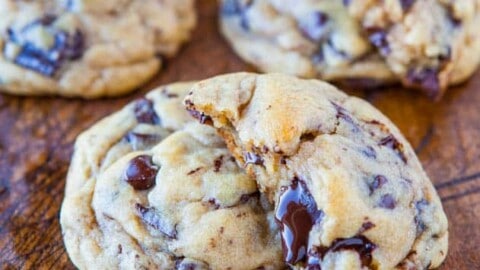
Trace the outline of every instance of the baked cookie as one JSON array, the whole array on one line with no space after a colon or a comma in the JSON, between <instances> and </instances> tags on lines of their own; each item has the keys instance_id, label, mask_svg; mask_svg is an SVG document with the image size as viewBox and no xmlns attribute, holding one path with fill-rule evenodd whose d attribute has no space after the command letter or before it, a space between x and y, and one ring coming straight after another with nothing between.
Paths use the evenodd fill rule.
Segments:
<instances>
[{"instance_id":1,"label":"baked cookie","mask_svg":"<svg viewBox=\"0 0 480 270\"><path fill-rule=\"evenodd\" d=\"M225 140L230 150L251 176L255 176L261 190L275 205L275 218L281 232L284 256L284 260L295 269L413 269L437 268L446 257L448 240L447 221L439 197L410 145L391 121L368 103L355 97L350 97L328 84L315 80L304 80L286 75L275 74L259 75L245 72L217 77L196 83L185 100L186 108L202 122L213 124Z\"/></svg>"},{"instance_id":2,"label":"baked cookie","mask_svg":"<svg viewBox=\"0 0 480 270\"><path fill-rule=\"evenodd\" d=\"M264 196L259 193L255 181L240 168L213 128L198 124L182 107L182 101L191 84L175 84L161 88L130 104L122 110L103 120L78 137L72 162L67 179L66 193L60 216L64 240L69 256L79 269L256 269L262 267L266 269L281 269L285 267L281 254L281 244L278 228L274 222L273 207Z\"/></svg>"},{"instance_id":3,"label":"baked cookie","mask_svg":"<svg viewBox=\"0 0 480 270\"><path fill-rule=\"evenodd\" d=\"M447 0L402 1L398 0L384 1L377 0L367 1L354 0L344 1L307 0L301 1L273 0L223 0L221 6L221 30L236 52L246 61L258 67L261 71L286 73L304 77L315 77L332 81L351 81L358 85L369 87L400 81L404 86L422 90L432 98L440 98L446 88L450 85L459 83L467 79L474 71L480 61L480 38L475 29L480 22L480 1L474 0L451 1Z\"/></svg>"},{"instance_id":4,"label":"baked cookie","mask_svg":"<svg viewBox=\"0 0 480 270\"><path fill-rule=\"evenodd\" d=\"M168 0L160 1L154 0L134 1L130 0L114 1L66 0L52 1L0 0L0 75L0 91L21 95L60 95L70 97L94 98L104 96L114 96L123 94L133 90L154 76L160 68L162 60L158 56L172 57L178 50L180 45L189 38L190 32L195 24L194 0Z\"/></svg>"}]
</instances>

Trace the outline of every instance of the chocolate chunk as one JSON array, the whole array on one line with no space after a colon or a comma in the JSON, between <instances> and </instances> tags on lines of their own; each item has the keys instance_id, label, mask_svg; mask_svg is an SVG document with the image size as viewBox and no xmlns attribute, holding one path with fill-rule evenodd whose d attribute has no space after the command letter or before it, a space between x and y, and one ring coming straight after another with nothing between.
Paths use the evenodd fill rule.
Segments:
<instances>
[{"instance_id":1,"label":"chocolate chunk","mask_svg":"<svg viewBox=\"0 0 480 270\"><path fill-rule=\"evenodd\" d=\"M151 124L155 125L161 123L160 119L156 113L154 109L154 106L152 101L148 99L144 98L139 98L135 103L134 110L135 116L138 122L141 123Z\"/></svg>"},{"instance_id":2,"label":"chocolate chunk","mask_svg":"<svg viewBox=\"0 0 480 270\"><path fill-rule=\"evenodd\" d=\"M133 150L137 151L139 150L143 150L158 143L161 139L162 138L158 135L154 134L144 134L131 131L126 134L125 139L128 143L130 143L133 149Z\"/></svg>"},{"instance_id":3,"label":"chocolate chunk","mask_svg":"<svg viewBox=\"0 0 480 270\"><path fill-rule=\"evenodd\" d=\"M221 155L221 156L215 159L214 162L214 172L219 172L223 163L223 155Z\"/></svg>"},{"instance_id":4,"label":"chocolate chunk","mask_svg":"<svg viewBox=\"0 0 480 270\"><path fill-rule=\"evenodd\" d=\"M59 67L59 63L51 61L41 52L30 44L26 44L21 50L14 60L14 63L23 67L37 72L48 77L52 77L55 73Z\"/></svg>"},{"instance_id":5,"label":"chocolate chunk","mask_svg":"<svg viewBox=\"0 0 480 270\"><path fill-rule=\"evenodd\" d=\"M388 55L391 51L387 38L387 35L384 29L375 27L371 27L373 28L368 28L367 31L369 38L370 42L377 48L382 55Z\"/></svg>"},{"instance_id":6,"label":"chocolate chunk","mask_svg":"<svg viewBox=\"0 0 480 270\"><path fill-rule=\"evenodd\" d=\"M381 175L377 175L376 177L375 175L374 181L369 185L370 191L370 195L372 195L374 191L380 188L386 183L388 182L387 178L385 176Z\"/></svg>"},{"instance_id":7,"label":"chocolate chunk","mask_svg":"<svg viewBox=\"0 0 480 270\"><path fill-rule=\"evenodd\" d=\"M303 34L312 41L319 42L325 38L326 34L328 34L328 26L329 18L327 14L321 11L316 11L302 18L303 19L299 22L299 26Z\"/></svg>"},{"instance_id":8,"label":"chocolate chunk","mask_svg":"<svg viewBox=\"0 0 480 270\"><path fill-rule=\"evenodd\" d=\"M321 210L317 209L317 204L308 189L305 182L294 177L290 186L283 186L282 188L275 215L275 219L281 230L282 244L284 259L287 263L293 264L305 260L307 255L307 249L309 234L313 226L321 221L323 214Z\"/></svg>"},{"instance_id":9,"label":"chocolate chunk","mask_svg":"<svg viewBox=\"0 0 480 270\"><path fill-rule=\"evenodd\" d=\"M352 0L343 0L342 2L344 6L346 6L350 5L351 1Z\"/></svg>"},{"instance_id":10,"label":"chocolate chunk","mask_svg":"<svg viewBox=\"0 0 480 270\"><path fill-rule=\"evenodd\" d=\"M440 84L438 76L438 69L434 68L424 68L422 69L411 69L408 71L406 79L408 84L411 86L420 88L429 96L433 98L437 96L440 92Z\"/></svg>"},{"instance_id":11,"label":"chocolate chunk","mask_svg":"<svg viewBox=\"0 0 480 270\"><path fill-rule=\"evenodd\" d=\"M155 185L155 180L159 167L153 164L151 156L147 155L141 155L132 159L128 164L127 168L124 173L124 180L133 187L137 190L145 190L149 189Z\"/></svg>"},{"instance_id":12,"label":"chocolate chunk","mask_svg":"<svg viewBox=\"0 0 480 270\"><path fill-rule=\"evenodd\" d=\"M360 258L363 267L370 267L372 263L372 252L376 249L376 245L373 243L366 237L362 235L360 235L350 238L341 238L337 239L332 243L330 247L315 247L309 252L309 256L308 263L313 265L318 264L318 258L323 259L326 254L330 252L336 252L346 250L351 250L357 252Z\"/></svg>"},{"instance_id":13,"label":"chocolate chunk","mask_svg":"<svg viewBox=\"0 0 480 270\"><path fill-rule=\"evenodd\" d=\"M56 16L52 15L45 15L45 16L30 23L25 26L18 32L16 32L10 28L7 29L8 42L12 42L22 47L17 56L13 59L14 63L23 67L37 72L43 75L51 77L55 75L56 72L66 61L78 59L82 56L84 49L84 38L82 32L78 30L71 34L61 30L53 28L52 23L56 20ZM27 41L22 44L21 35L28 35L28 31L36 27L47 27L52 34L54 39L54 43L52 47L47 49L37 47L34 43Z\"/></svg>"},{"instance_id":14,"label":"chocolate chunk","mask_svg":"<svg viewBox=\"0 0 480 270\"><path fill-rule=\"evenodd\" d=\"M252 152L247 152L244 157L245 163L245 165L250 164L259 165L263 165L264 163L263 159L258 155Z\"/></svg>"},{"instance_id":15,"label":"chocolate chunk","mask_svg":"<svg viewBox=\"0 0 480 270\"><path fill-rule=\"evenodd\" d=\"M379 144L379 145L388 147L395 151L400 158L405 164L407 161L407 159L403 151L403 146L393 135L389 135L381 140Z\"/></svg>"},{"instance_id":16,"label":"chocolate chunk","mask_svg":"<svg viewBox=\"0 0 480 270\"><path fill-rule=\"evenodd\" d=\"M140 204L136 203L135 207L139 215L146 224L150 226L159 231L166 236L171 239L176 239L177 235L176 226L171 225L162 218L154 207L145 207Z\"/></svg>"},{"instance_id":17,"label":"chocolate chunk","mask_svg":"<svg viewBox=\"0 0 480 270\"><path fill-rule=\"evenodd\" d=\"M213 207L215 210L220 208L220 205L215 198L211 198L207 201L212 207L213 205Z\"/></svg>"},{"instance_id":18,"label":"chocolate chunk","mask_svg":"<svg viewBox=\"0 0 480 270\"><path fill-rule=\"evenodd\" d=\"M400 2L401 8L402 6L403 11L405 11L409 10L411 6L415 3L416 0L399 0Z\"/></svg>"},{"instance_id":19,"label":"chocolate chunk","mask_svg":"<svg viewBox=\"0 0 480 270\"><path fill-rule=\"evenodd\" d=\"M396 205L396 201L395 200L391 194L386 194L382 196L378 204L378 206L383 208L390 209L394 209Z\"/></svg>"}]
</instances>

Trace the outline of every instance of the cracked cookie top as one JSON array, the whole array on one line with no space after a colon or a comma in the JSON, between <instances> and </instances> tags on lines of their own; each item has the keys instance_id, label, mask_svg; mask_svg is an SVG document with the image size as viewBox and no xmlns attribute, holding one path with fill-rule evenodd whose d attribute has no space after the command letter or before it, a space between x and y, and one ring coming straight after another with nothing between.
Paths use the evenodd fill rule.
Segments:
<instances>
[{"instance_id":1,"label":"cracked cookie top","mask_svg":"<svg viewBox=\"0 0 480 270\"><path fill-rule=\"evenodd\" d=\"M265 74L237 73L212 78L195 84L185 100L187 109L204 123L213 125L224 139L235 157L258 182L260 189L275 206L275 220L280 229L285 262L297 269L359 269L366 267L377 269L423 269L438 267L446 256L448 238L447 221L437 194L410 145L391 121L365 101L345 94L329 84L315 80L304 80L282 74Z\"/></svg>"},{"instance_id":2,"label":"cracked cookie top","mask_svg":"<svg viewBox=\"0 0 480 270\"><path fill-rule=\"evenodd\" d=\"M188 83L165 86L151 92L144 98L136 100L120 111L101 121L78 137L67 180L66 194L61 211L61 225L67 251L74 264L81 269L260 269L283 269L285 265L281 257L281 243L271 204L258 190L256 182L243 171L213 128L199 124L183 108L182 101L192 84Z\"/></svg>"},{"instance_id":3,"label":"cracked cookie top","mask_svg":"<svg viewBox=\"0 0 480 270\"><path fill-rule=\"evenodd\" d=\"M154 0L138 1L125 0L119 1L89 1L85 0L37 1L26 1L0 0L0 68L4 71L0 75L0 90L8 93L28 95L42 95L51 94L67 96L79 96L89 98L118 95L131 91L149 79L160 69L161 61L160 56L169 57L174 55L181 44L189 38L190 31L195 24L195 14L192 0L158 1Z\"/></svg>"}]
</instances>

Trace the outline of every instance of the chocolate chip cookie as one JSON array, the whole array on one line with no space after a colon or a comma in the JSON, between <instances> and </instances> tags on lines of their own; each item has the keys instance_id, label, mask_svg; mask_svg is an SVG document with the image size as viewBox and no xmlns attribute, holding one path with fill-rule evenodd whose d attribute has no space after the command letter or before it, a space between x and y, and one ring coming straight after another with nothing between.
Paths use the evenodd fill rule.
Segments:
<instances>
[{"instance_id":1,"label":"chocolate chip cookie","mask_svg":"<svg viewBox=\"0 0 480 270\"><path fill-rule=\"evenodd\" d=\"M276 74L259 75L248 73L239 73L217 77L196 83L185 100L186 108L203 123L213 125L225 140L228 147L235 157L258 182L261 191L275 206L275 220L280 229L284 259L294 269L424 269L439 267L446 255L448 242L448 224L439 197L410 145L391 121L367 102L357 98L348 96L329 84L314 80L304 80L286 75Z\"/></svg>"},{"instance_id":2,"label":"chocolate chip cookie","mask_svg":"<svg viewBox=\"0 0 480 270\"><path fill-rule=\"evenodd\" d=\"M151 78L160 69L162 61L160 56L171 57L178 51L180 45L189 38L190 32L195 25L194 0L171 0L159 1L155 0L135 1L129 0L115 1L111 0L103 1L71 0L48 1L0 0L0 7L0 82L0 91L21 95L58 95L72 97L96 98L102 96L114 96L123 94L133 90Z\"/></svg>"},{"instance_id":3,"label":"chocolate chip cookie","mask_svg":"<svg viewBox=\"0 0 480 270\"><path fill-rule=\"evenodd\" d=\"M274 216L272 204L258 191L256 182L241 169L213 128L199 124L184 109L182 101L192 84L184 83L161 87L100 122L78 137L72 162L67 179L66 193L61 212L61 223L65 245L72 261L79 269L285 269L281 253L281 242Z\"/></svg>"},{"instance_id":4,"label":"chocolate chip cookie","mask_svg":"<svg viewBox=\"0 0 480 270\"><path fill-rule=\"evenodd\" d=\"M304 1L270 0L222 0L220 10L220 26L224 35L238 54L246 61L267 72L280 72L305 77L317 77L325 80L345 82L369 88L400 81L406 87L420 89L432 98L440 98L448 86L465 81L474 71L480 62L480 38L475 27L480 24L480 1L473 0L379 1L341 0L329 1L320 0Z\"/></svg>"}]
</instances>

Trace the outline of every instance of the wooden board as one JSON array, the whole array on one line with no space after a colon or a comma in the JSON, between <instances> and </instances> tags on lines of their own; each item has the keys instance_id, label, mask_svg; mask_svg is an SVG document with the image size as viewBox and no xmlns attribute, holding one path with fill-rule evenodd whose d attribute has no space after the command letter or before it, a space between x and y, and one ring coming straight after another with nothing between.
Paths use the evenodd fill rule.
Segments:
<instances>
[{"instance_id":1,"label":"wooden board","mask_svg":"<svg viewBox=\"0 0 480 270\"><path fill-rule=\"evenodd\" d=\"M0 95L0 269L74 269L67 256L63 244L58 218L68 166L74 140L79 133L103 117L119 109L129 101L142 95L157 85L176 81L201 79L218 74L235 71L252 70L235 56L217 31L215 0L200 0L197 5L200 13L199 24L193 35L193 39L176 58L169 61L160 75L153 81L134 94L121 98L92 101L70 100L59 98L26 98ZM378 107L396 123L415 148L426 170L438 189L450 222L450 250L442 269L480 269L480 71L473 79L458 88L450 90L441 102L435 103L414 92L399 89L365 92L349 92L365 98Z\"/></svg>"}]
</instances>

